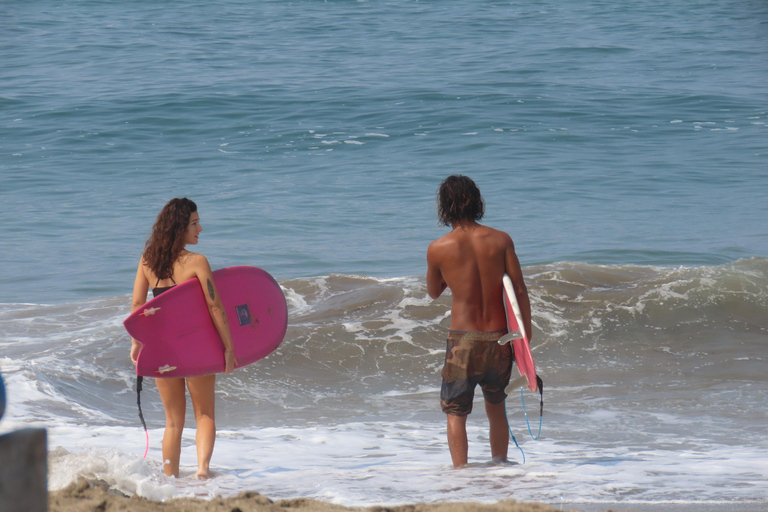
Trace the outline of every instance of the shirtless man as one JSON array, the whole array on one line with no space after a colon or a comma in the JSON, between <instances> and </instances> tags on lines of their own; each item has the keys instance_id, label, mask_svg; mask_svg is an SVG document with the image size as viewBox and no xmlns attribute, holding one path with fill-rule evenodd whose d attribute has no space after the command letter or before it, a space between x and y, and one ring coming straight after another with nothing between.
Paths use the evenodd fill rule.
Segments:
<instances>
[{"instance_id":1,"label":"shirtless man","mask_svg":"<svg viewBox=\"0 0 768 512\"><path fill-rule=\"evenodd\" d=\"M520 265L510 235L477 223L484 216L484 202L476 184L469 177L454 175L444 180L438 191L438 215L441 225L450 225L452 231L429 245L427 253L427 287L430 297L437 299L447 287L452 293L451 323L447 343L445 365L442 371L441 406L447 417L447 438L454 468L467 464L468 450L466 419L471 412L475 386L479 383L484 393L486 411L490 425L490 443L493 460L506 461L509 438L508 424L504 406L505 390L510 378L513 359L511 344L499 345L496 341L508 332L502 296L502 277L506 272L511 278L524 321L526 332L532 334L530 304Z\"/></svg>"}]
</instances>

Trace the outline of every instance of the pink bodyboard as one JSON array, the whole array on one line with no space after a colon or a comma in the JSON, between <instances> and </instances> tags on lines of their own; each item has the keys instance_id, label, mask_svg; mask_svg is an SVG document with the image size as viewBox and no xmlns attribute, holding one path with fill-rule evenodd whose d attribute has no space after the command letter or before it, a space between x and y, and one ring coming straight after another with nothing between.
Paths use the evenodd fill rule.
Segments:
<instances>
[{"instance_id":1,"label":"pink bodyboard","mask_svg":"<svg viewBox=\"0 0 768 512\"><path fill-rule=\"evenodd\" d=\"M506 273L503 277L503 297L509 334L505 335L500 341L512 339L515 358L515 363L521 375L527 379L528 383L528 388L532 391L537 391L537 376L533 358L521 313L519 306L510 277Z\"/></svg>"},{"instance_id":2,"label":"pink bodyboard","mask_svg":"<svg viewBox=\"0 0 768 512\"><path fill-rule=\"evenodd\" d=\"M223 345L210 316L201 284L197 278L193 278L152 299L131 314L123 323L130 335L142 343L136 370L137 375L153 377L189 377L223 372L225 368ZM281 288L271 275L258 267L236 266L213 271L214 282L223 302L231 332L238 368L248 365L265 357L275 350L284 339L287 328L287 304Z\"/></svg>"}]
</instances>

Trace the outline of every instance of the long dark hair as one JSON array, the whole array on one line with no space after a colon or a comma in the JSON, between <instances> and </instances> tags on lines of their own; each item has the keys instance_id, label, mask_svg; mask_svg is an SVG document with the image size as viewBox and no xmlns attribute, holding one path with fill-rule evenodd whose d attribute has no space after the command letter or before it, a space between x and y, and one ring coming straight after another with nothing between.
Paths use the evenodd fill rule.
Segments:
<instances>
[{"instance_id":1,"label":"long dark hair","mask_svg":"<svg viewBox=\"0 0 768 512\"><path fill-rule=\"evenodd\" d=\"M484 215L485 204L479 189L471 178L461 175L451 175L442 182L437 192L438 218L439 224L447 226L462 221L480 221Z\"/></svg>"},{"instance_id":2,"label":"long dark hair","mask_svg":"<svg viewBox=\"0 0 768 512\"><path fill-rule=\"evenodd\" d=\"M167 203L159 214L153 227L152 234L146 243L143 258L146 264L159 279L166 279L171 277L173 273L173 265L185 247L185 235L188 227L191 214L197 211L197 206L192 200L185 198L174 198Z\"/></svg>"}]
</instances>

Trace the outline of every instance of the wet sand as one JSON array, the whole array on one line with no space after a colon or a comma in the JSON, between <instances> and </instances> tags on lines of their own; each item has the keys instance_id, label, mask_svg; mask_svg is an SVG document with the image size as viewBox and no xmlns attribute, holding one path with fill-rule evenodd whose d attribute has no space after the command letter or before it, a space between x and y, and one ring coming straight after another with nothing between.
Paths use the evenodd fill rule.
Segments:
<instances>
[{"instance_id":1,"label":"wet sand","mask_svg":"<svg viewBox=\"0 0 768 512\"><path fill-rule=\"evenodd\" d=\"M504 501L496 504L460 503L418 504L389 507L369 507L364 509L348 508L311 499L295 499L274 501L256 492L246 492L232 498L207 500L185 498L160 502L134 496L129 497L109 491L106 484L81 480L64 489L49 493L49 512L104 512L119 511L142 512L319 512L346 512L363 510L369 512L558 512L564 509L538 504L519 503L512 501Z\"/></svg>"}]
</instances>

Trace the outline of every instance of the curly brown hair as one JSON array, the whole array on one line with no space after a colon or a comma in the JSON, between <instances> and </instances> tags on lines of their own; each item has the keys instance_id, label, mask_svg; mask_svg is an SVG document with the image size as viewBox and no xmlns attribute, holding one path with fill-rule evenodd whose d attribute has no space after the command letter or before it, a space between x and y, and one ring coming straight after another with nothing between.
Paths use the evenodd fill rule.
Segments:
<instances>
[{"instance_id":1,"label":"curly brown hair","mask_svg":"<svg viewBox=\"0 0 768 512\"><path fill-rule=\"evenodd\" d=\"M187 198L174 198L167 203L159 214L153 227L152 233L146 243L143 255L144 262L159 279L166 279L172 276L174 264L185 247L185 234L188 227L191 214L197 211L197 206L193 201Z\"/></svg>"},{"instance_id":2,"label":"curly brown hair","mask_svg":"<svg viewBox=\"0 0 768 512\"><path fill-rule=\"evenodd\" d=\"M480 221L484 215L485 204L479 189L473 180L466 176L460 175L451 175L442 182L437 191L438 217L439 224L447 226L463 221Z\"/></svg>"}]
</instances>

